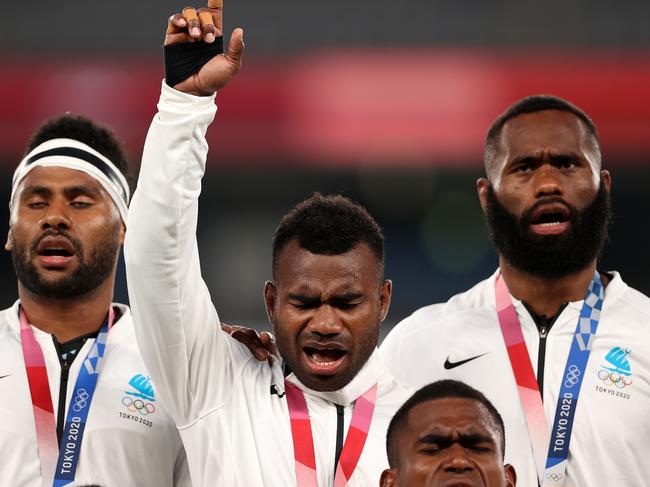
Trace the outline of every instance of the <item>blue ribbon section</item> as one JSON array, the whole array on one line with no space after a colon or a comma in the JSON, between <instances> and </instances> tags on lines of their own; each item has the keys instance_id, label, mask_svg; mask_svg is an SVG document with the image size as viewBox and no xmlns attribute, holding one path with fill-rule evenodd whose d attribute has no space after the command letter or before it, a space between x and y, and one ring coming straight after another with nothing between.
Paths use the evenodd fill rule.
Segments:
<instances>
[{"instance_id":1,"label":"blue ribbon section","mask_svg":"<svg viewBox=\"0 0 650 487\"><path fill-rule=\"evenodd\" d=\"M73 482L78 464L79 456L87 419L100 371L100 364L104 354L109 325L108 318L104 323L95 341L87 355L80 370L68 408L64 432L61 441L53 487L63 487Z\"/></svg>"},{"instance_id":2,"label":"blue ribbon section","mask_svg":"<svg viewBox=\"0 0 650 487\"><path fill-rule=\"evenodd\" d=\"M600 274L596 271L595 275L587 290L564 372L554 419L546 466L547 469L554 467L567 459L569 452L569 446L576 409L581 387L593 342L598 326L604 298L604 290Z\"/></svg>"}]
</instances>

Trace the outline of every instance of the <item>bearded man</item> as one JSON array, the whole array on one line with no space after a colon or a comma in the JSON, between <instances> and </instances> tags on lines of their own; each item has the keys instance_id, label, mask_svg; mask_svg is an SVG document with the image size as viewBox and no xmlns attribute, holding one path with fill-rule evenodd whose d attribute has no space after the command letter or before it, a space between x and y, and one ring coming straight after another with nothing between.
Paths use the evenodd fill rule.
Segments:
<instances>
[{"instance_id":1,"label":"bearded man","mask_svg":"<svg viewBox=\"0 0 650 487\"><path fill-rule=\"evenodd\" d=\"M27 487L97 483L103 485L190 486L186 455L174 424L161 404L135 342L132 318L128 306L112 302L118 255L124 238L127 207L130 195L127 160L117 139L109 130L84 117L67 114L51 119L38 128L14 174L10 207L10 227L5 249L11 253L18 281L18 301L0 314L0 485Z\"/></svg>"},{"instance_id":2,"label":"bearded man","mask_svg":"<svg viewBox=\"0 0 650 487\"><path fill-rule=\"evenodd\" d=\"M517 102L495 121L487 136L484 161L487 177L477 181L478 193L499 258L499 269L489 278L445 303L424 307L399 324L381 346L382 357L396 377L414 388L444 378L461 380L484 393L504 417L506 436L506 463L513 464L522 485L567 485L580 486L643 485L650 476L650 464L639 459L650 435L650 299L627 285L618 273L598 270L598 259L605 242L610 218L610 173L602 169L599 137L594 123L583 111L561 98L534 95Z\"/></svg>"}]
</instances>

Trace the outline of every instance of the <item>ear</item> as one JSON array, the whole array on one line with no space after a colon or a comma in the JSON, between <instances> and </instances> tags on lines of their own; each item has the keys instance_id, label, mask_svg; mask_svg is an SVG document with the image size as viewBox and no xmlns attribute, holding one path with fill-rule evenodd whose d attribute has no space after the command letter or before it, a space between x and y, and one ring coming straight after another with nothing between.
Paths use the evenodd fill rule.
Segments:
<instances>
[{"instance_id":1,"label":"ear","mask_svg":"<svg viewBox=\"0 0 650 487\"><path fill-rule=\"evenodd\" d=\"M484 212L488 211L487 210L487 195L490 184L489 180L485 178L479 178L476 183L478 196L480 201L481 206Z\"/></svg>"},{"instance_id":2,"label":"ear","mask_svg":"<svg viewBox=\"0 0 650 487\"><path fill-rule=\"evenodd\" d=\"M124 222L121 223L119 241L120 245L123 245L124 243L125 236L126 230L126 226Z\"/></svg>"},{"instance_id":3,"label":"ear","mask_svg":"<svg viewBox=\"0 0 650 487\"><path fill-rule=\"evenodd\" d=\"M382 285L380 291L380 320L382 323L385 319L389 310L391 300L392 292L392 281L387 279Z\"/></svg>"},{"instance_id":4,"label":"ear","mask_svg":"<svg viewBox=\"0 0 650 487\"><path fill-rule=\"evenodd\" d=\"M511 464L508 464L504 465L504 472L505 476L506 484L507 487L512 487L516 486L517 477L516 472L514 468Z\"/></svg>"},{"instance_id":5,"label":"ear","mask_svg":"<svg viewBox=\"0 0 650 487\"><path fill-rule=\"evenodd\" d=\"M10 252L13 250L12 237L12 233L11 228L10 228L7 235L7 239L4 247L6 251Z\"/></svg>"},{"instance_id":6,"label":"ear","mask_svg":"<svg viewBox=\"0 0 650 487\"><path fill-rule=\"evenodd\" d=\"M398 487L395 471L391 469L385 469L382 473L380 479L380 487Z\"/></svg>"},{"instance_id":7,"label":"ear","mask_svg":"<svg viewBox=\"0 0 650 487\"><path fill-rule=\"evenodd\" d=\"M612 179L611 181L611 176L608 170L601 170L601 179L604 183L608 192L610 191L611 187Z\"/></svg>"},{"instance_id":8,"label":"ear","mask_svg":"<svg viewBox=\"0 0 650 487\"><path fill-rule=\"evenodd\" d=\"M263 294L264 292L264 299L267 318L270 324L274 326L274 318L273 320L275 306L277 297L277 289L272 281L266 281L265 284Z\"/></svg>"}]
</instances>

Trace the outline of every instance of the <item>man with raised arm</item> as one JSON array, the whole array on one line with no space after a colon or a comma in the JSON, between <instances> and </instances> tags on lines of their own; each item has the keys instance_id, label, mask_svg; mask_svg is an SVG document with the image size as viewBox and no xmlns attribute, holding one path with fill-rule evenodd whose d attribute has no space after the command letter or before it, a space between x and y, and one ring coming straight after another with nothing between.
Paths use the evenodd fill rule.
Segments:
<instances>
[{"instance_id":1,"label":"man with raised arm","mask_svg":"<svg viewBox=\"0 0 650 487\"><path fill-rule=\"evenodd\" d=\"M627 285L618 273L598 270L598 259L605 242L610 218L610 173L602 168L599 138L594 123L583 111L559 97L533 96L518 101L493 123L484 145L486 178L478 180L478 193L499 258L499 269L489 278L445 303L424 307L396 326L381 345L382 358L399 380L415 388L446 377L464 381L484 393L504 417L506 434L506 461L514 466L522 486L627 486L646 485L650 476L650 464L641 458L650 434L650 299Z\"/></svg>"},{"instance_id":2,"label":"man with raised arm","mask_svg":"<svg viewBox=\"0 0 650 487\"><path fill-rule=\"evenodd\" d=\"M389 419L409 394L383 369L375 350L381 321L387 316L392 284L383 277L383 234L374 220L362 207L344 197L315 195L296 206L281 221L273 241L273 282L267 282L264 289L266 307L283 361L258 362L246 347L219 329L219 319L201 275L196 236L198 202L208 149L204 135L216 112L215 94L240 70L243 30L235 29L225 55L219 54L222 35L222 8L216 1L208 10L187 8L170 18L165 44L166 76L158 108L146 141L139 183L129 213L129 227L125 247L128 281L138 338L145 360L179 429L187 451L192 479L196 486L375 486L388 461L383 446Z\"/></svg>"},{"instance_id":3,"label":"man with raised arm","mask_svg":"<svg viewBox=\"0 0 650 487\"><path fill-rule=\"evenodd\" d=\"M44 487L97 483L104 486L190 487L186 457L174 423L162 404L135 343L133 323L128 306L112 302L117 262L123 238L130 193L128 163L119 142L109 130L83 117L68 114L48 120L34 133L24 157L14 173L10 206L10 229L5 247L11 254L18 281L18 300L12 307L0 312L0 485L15 487Z\"/></svg>"}]
</instances>

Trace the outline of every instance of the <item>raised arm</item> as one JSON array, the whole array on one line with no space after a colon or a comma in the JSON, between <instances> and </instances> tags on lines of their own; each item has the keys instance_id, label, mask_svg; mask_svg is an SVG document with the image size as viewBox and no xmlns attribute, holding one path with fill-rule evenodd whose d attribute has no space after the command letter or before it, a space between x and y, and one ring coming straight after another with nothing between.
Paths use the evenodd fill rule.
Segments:
<instances>
[{"instance_id":1,"label":"raised arm","mask_svg":"<svg viewBox=\"0 0 650 487\"><path fill-rule=\"evenodd\" d=\"M243 48L243 30L235 29L225 54L216 54L222 33L222 6L215 1L208 9L188 9L170 17L165 40L166 78L173 86L163 82L160 101L146 140L138 185L129 210L125 248L128 286L139 347L152 377L176 422L181 427L195 419L207 408L219 407L228 395L237 371L237 364L233 362L232 341L219 327L219 319L201 275L196 238L198 202L208 149L205 133L216 112L215 95L239 70Z\"/></svg>"}]
</instances>

